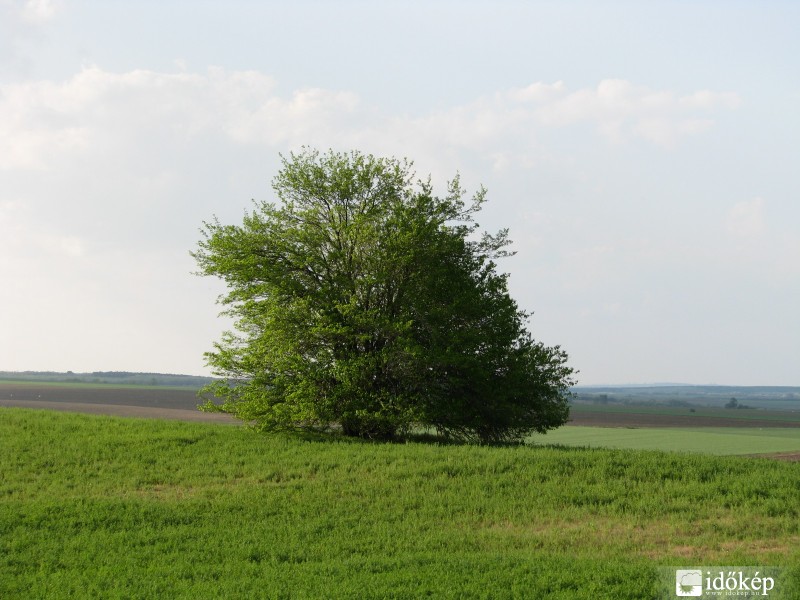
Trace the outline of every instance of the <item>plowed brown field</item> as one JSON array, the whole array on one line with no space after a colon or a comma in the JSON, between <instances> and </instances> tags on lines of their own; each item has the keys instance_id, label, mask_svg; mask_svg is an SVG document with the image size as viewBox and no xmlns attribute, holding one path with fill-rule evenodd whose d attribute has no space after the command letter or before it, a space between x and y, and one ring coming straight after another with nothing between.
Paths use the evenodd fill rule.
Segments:
<instances>
[{"instance_id":1,"label":"plowed brown field","mask_svg":"<svg viewBox=\"0 0 800 600\"><path fill-rule=\"evenodd\" d=\"M205 413L198 410L197 406L200 401L195 390L164 388L60 385L43 385L0 382L0 407L13 407L54 410L146 418L171 419L194 421L236 422L233 418L226 414Z\"/></svg>"}]
</instances>

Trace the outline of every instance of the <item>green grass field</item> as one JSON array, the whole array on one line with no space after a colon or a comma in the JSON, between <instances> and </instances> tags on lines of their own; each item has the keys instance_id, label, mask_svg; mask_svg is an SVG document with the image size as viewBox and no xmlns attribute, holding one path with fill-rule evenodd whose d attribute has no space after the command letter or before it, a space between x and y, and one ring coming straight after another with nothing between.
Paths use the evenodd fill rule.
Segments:
<instances>
[{"instance_id":1,"label":"green grass field","mask_svg":"<svg viewBox=\"0 0 800 600\"><path fill-rule=\"evenodd\" d=\"M637 599L660 597L659 567L678 565L771 565L782 567L783 598L800 598L800 465L773 460L640 451L554 447L491 447L424 444L373 444L356 441L257 435L241 427L195 423L151 421L4 408L0 418L0 598L488 598Z\"/></svg>"},{"instance_id":2,"label":"green grass field","mask_svg":"<svg viewBox=\"0 0 800 600\"><path fill-rule=\"evenodd\" d=\"M635 428L566 426L542 435L534 435L529 440L535 444L557 444L576 447L613 448L641 450L658 450L678 452L692 452L719 455L739 455L800 452L800 428L682 428Z\"/></svg>"}]
</instances>

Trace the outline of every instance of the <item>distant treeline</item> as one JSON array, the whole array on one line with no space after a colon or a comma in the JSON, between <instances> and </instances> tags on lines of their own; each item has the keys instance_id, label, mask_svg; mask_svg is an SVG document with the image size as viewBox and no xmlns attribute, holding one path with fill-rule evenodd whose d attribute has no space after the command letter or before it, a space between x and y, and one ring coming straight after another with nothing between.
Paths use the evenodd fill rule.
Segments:
<instances>
[{"instance_id":1,"label":"distant treeline","mask_svg":"<svg viewBox=\"0 0 800 600\"><path fill-rule=\"evenodd\" d=\"M740 406L744 404L748 407L759 408L771 408L800 409L800 387L786 386L735 386L713 385L653 385L651 386L577 386L571 390L575 394L574 401L580 403L607 404L660 404L672 406Z\"/></svg>"},{"instance_id":2,"label":"distant treeline","mask_svg":"<svg viewBox=\"0 0 800 600\"><path fill-rule=\"evenodd\" d=\"M168 386L192 388L199 388L214 380L209 377L173 374L128 372L120 371L99 371L87 373L36 371L26 371L20 372L0 371L0 380L15 381L57 383L79 383L158 386Z\"/></svg>"}]
</instances>

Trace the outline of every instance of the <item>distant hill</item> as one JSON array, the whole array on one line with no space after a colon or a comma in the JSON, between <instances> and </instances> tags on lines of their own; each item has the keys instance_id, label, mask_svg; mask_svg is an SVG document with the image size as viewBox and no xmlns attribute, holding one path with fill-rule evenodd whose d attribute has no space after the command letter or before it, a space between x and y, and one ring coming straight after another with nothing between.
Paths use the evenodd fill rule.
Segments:
<instances>
[{"instance_id":1,"label":"distant hill","mask_svg":"<svg viewBox=\"0 0 800 600\"><path fill-rule=\"evenodd\" d=\"M0 371L0 381L17 381L51 383L81 383L104 384L162 386L190 388L199 388L213 381L211 377L175 374L149 373L114 371L83 373L68 372L30 371L15 372L9 371Z\"/></svg>"},{"instance_id":2,"label":"distant hill","mask_svg":"<svg viewBox=\"0 0 800 600\"><path fill-rule=\"evenodd\" d=\"M612 386L577 386L572 389L577 403L608 404L662 404L674 406L724 406L736 398L736 404L742 404L748 407L761 408L796 410L800 409L800 387L792 386L744 386L660 384L631 386L626 385Z\"/></svg>"}]
</instances>

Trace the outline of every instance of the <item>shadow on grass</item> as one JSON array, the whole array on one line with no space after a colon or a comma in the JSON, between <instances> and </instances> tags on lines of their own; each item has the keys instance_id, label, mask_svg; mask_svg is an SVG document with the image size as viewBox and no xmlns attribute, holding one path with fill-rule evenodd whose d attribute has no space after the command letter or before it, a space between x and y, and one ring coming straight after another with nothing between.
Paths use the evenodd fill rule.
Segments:
<instances>
[{"instance_id":1,"label":"shadow on grass","mask_svg":"<svg viewBox=\"0 0 800 600\"><path fill-rule=\"evenodd\" d=\"M484 442L473 440L456 438L433 432L414 432L393 441L396 443L413 443L448 446L472 446L495 447L519 447L527 445L525 441L502 441Z\"/></svg>"},{"instance_id":2,"label":"shadow on grass","mask_svg":"<svg viewBox=\"0 0 800 600\"><path fill-rule=\"evenodd\" d=\"M419 430L404 434L399 434L387 439L372 439L345 435L338 428L324 431L315 431L301 430L281 432L279 434L298 440L314 443L332 443L364 445L391 445L414 444L437 446L469 446L492 447L532 447L534 443L523 441L510 441L482 442L475 440L463 439L445 435L433 431ZM259 432L265 434L270 432Z\"/></svg>"}]
</instances>

